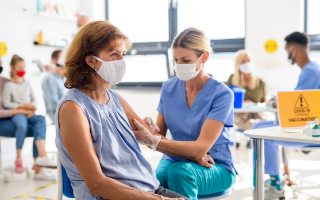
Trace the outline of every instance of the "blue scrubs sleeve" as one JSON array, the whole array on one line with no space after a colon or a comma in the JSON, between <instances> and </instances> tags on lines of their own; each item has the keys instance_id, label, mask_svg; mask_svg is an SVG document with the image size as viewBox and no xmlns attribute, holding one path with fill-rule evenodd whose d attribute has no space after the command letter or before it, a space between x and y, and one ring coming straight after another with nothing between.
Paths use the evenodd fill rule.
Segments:
<instances>
[{"instance_id":1,"label":"blue scrubs sleeve","mask_svg":"<svg viewBox=\"0 0 320 200\"><path fill-rule=\"evenodd\" d=\"M225 127L233 127L234 121L234 108L233 106L234 96L231 90L226 90L221 93L222 94L217 94L215 98L212 103L210 110L207 116L207 119L212 119L218 121L219 121L225 124Z\"/></svg>"},{"instance_id":2,"label":"blue scrubs sleeve","mask_svg":"<svg viewBox=\"0 0 320 200\"><path fill-rule=\"evenodd\" d=\"M295 89L295 90L299 90L314 89L316 84L318 84L318 80L313 78L309 78L314 76L314 72L313 70L309 68L304 68L306 69L303 69L299 77L298 83L296 88Z\"/></svg>"}]
</instances>

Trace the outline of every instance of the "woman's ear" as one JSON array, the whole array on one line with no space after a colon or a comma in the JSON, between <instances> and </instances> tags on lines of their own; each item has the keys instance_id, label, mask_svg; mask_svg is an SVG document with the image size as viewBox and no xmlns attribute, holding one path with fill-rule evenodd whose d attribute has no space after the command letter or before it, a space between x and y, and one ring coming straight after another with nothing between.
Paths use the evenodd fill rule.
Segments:
<instances>
[{"instance_id":1,"label":"woman's ear","mask_svg":"<svg viewBox=\"0 0 320 200\"><path fill-rule=\"evenodd\" d=\"M96 62L95 58L94 58L91 56L86 56L85 59L86 63L92 68L95 69L95 60Z\"/></svg>"},{"instance_id":2,"label":"woman's ear","mask_svg":"<svg viewBox=\"0 0 320 200\"><path fill-rule=\"evenodd\" d=\"M206 51L203 53L202 59L202 63L206 63L209 57L209 53L210 52Z\"/></svg>"}]
</instances>

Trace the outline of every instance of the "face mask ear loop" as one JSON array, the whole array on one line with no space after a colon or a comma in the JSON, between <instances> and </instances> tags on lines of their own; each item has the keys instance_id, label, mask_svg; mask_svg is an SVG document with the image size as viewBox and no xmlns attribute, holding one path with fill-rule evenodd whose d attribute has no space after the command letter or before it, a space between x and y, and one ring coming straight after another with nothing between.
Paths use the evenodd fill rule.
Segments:
<instances>
[{"instance_id":1,"label":"face mask ear loop","mask_svg":"<svg viewBox=\"0 0 320 200\"><path fill-rule=\"evenodd\" d=\"M99 58L95 56L91 56L102 63L105 62ZM94 67L93 69L97 72L98 72Z\"/></svg>"},{"instance_id":2,"label":"face mask ear loop","mask_svg":"<svg viewBox=\"0 0 320 200\"><path fill-rule=\"evenodd\" d=\"M196 64L197 64L202 57L204 53L203 52L197 61ZM199 71L199 73L201 69L204 68L204 63L203 66L201 66L197 72Z\"/></svg>"}]
</instances>

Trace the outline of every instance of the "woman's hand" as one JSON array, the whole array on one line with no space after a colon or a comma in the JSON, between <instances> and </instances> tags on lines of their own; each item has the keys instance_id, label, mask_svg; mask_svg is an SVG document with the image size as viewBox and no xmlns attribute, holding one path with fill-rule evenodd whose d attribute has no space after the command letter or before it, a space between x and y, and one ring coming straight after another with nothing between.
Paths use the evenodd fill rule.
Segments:
<instances>
[{"instance_id":1,"label":"woman's hand","mask_svg":"<svg viewBox=\"0 0 320 200\"><path fill-rule=\"evenodd\" d=\"M206 155L202 158L197 157L191 160L192 161L200 165L201 166L209 168L212 168L215 164L214 160L208 155Z\"/></svg>"},{"instance_id":2,"label":"woman's hand","mask_svg":"<svg viewBox=\"0 0 320 200\"><path fill-rule=\"evenodd\" d=\"M135 131L133 131L137 140L139 144L149 146L151 147L153 151L156 151L156 147L157 147L161 139L161 136L152 135L149 130L142 125L141 124L139 121L134 118L133 120L133 124L136 126L137 130Z\"/></svg>"},{"instance_id":3,"label":"woman's hand","mask_svg":"<svg viewBox=\"0 0 320 200\"><path fill-rule=\"evenodd\" d=\"M144 120L145 122L150 128L153 132L159 133L160 131L159 127L154 122L152 119L153 118L147 117L145 117Z\"/></svg>"}]
</instances>

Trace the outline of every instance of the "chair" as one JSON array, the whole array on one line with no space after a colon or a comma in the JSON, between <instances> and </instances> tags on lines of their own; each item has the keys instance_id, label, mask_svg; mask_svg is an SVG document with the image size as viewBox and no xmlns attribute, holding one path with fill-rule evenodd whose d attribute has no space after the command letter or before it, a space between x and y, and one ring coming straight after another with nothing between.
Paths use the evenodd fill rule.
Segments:
<instances>
[{"instance_id":1,"label":"chair","mask_svg":"<svg viewBox=\"0 0 320 200\"><path fill-rule=\"evenodd\" d=\"M14 139L16 138L10 137L0 136L0 175L1 173L4 177L4 183L8 183L9 182L8 173L6 172L14 172L14 167L12 167L5 169L2 167L2 150L1 148L2 140ZM24 168L27 176L28 177L30 176L30 172L28 168L26 167Z\"/></svg>"},{"instance_id":2,"label":"chair","mask_svg":"<svg viewBox=\"0 0 320 200\"><path fill-rule=\"evenodd\" d=\"M57 164L58 182L58 195L57 200L62 200L63 195L69 198L75 198L73 192L73 187L72 189L71 183L68 177L65 169L62 165L60 159L60 155L58 150L57 153Z\"/></svg>"},{"instance_id":3,"label":"chair","mask_svg":"<svg viewBox=\"0 0 320 200\"><path fill-rule=\"evenodd\" d=\"M207 195L198 195L198 199L209 200L218 200L223 199L231 195L231 190L229 189L226 190L218 193Z\"/></svg>"}]
</instances>

